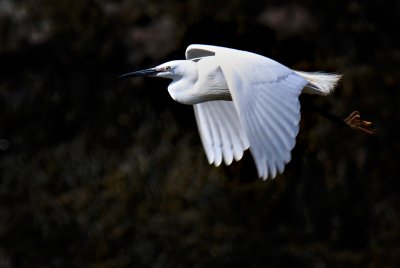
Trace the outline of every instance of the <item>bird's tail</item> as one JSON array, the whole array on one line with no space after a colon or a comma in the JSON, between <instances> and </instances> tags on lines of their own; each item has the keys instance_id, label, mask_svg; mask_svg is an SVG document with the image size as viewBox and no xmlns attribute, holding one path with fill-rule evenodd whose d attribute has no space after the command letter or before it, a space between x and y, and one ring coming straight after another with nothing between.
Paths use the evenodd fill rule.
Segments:
<instances>
[{"instance_id":1,"label":"bird's tail","mask_svg":"<svg viewBox=\"0 0 400 268\"><path fill-rule=\"evenodd\" d=\"M340 79L341 79L342 75L329 73L309 72L295 71L295 73L307 80L309 82L303 90L304 93L312 94L316 94L325 96L330 94L334 89Z\"/></svg>"}]
</instances>

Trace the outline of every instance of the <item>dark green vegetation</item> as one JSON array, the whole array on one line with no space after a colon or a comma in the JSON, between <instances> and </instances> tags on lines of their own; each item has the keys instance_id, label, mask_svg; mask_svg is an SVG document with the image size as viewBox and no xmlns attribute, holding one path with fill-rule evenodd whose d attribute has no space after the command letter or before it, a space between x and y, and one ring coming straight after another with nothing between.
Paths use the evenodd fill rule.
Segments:
<instances>
[{"instance_id":1,"label":"dark green vegetation","mask_svg":"<svg viewBox=\"0 0 400 268\"><path fill-rule=\"evenodd\" d=\"M0 267L365 267L396 267L400 264L399 134L399 113L400 47L398 36L400 10L399 1L289 1L284 5L279 1L159 1L21 1L1 0L0 5ZM231 166L216 168L208 165L198 135L191 107L175 103L168 94L166 80L118 80L117 76L126 72L151 67L167 60L184 58L184 50L189 43L215 44L253 51L273 58L295 69L335 71L344 74L344 79L331 97L303 99L303 104L310 101L344 117L354 110L360 110L363 118L376 122L380 135L372 138L338 126L314 113L304 110L299 134L291 162L277 179L264 182L257 179L251 156L247 153L242 161Z\"/></svg>"}]
</instances>

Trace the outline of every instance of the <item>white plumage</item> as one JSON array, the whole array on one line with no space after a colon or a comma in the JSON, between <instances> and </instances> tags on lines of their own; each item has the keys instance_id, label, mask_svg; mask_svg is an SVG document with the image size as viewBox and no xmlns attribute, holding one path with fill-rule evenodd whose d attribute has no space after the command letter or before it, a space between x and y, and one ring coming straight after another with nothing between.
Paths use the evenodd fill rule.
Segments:
<instances>
[{"instance_id":1,"label":"white plumage","mask_svg":"<svg viewBox=\"0 0 400 268\"><path fill-rule=\"evenodd\" d=\"M245 150L249 148L254 159L259 176L264 179L273 178L279 173L283 173L285 165L291 160L291 154L299 128L300 114L300 107L299 96L302 92L312 94L326 95L331 92L339 79L341 75L321 73L312 73L295 71L269 58L249 52L216 46L204 45L190 45L186 51L186 60L171 61L150 69L127 74L123 76L151 76L169 78L173 80L169 86L168 90L172 98L180 103L193 105L196 119L202 143L209 163L218 166L223 162L228 165L241 159Z\"/></svg>"}]
</instances>

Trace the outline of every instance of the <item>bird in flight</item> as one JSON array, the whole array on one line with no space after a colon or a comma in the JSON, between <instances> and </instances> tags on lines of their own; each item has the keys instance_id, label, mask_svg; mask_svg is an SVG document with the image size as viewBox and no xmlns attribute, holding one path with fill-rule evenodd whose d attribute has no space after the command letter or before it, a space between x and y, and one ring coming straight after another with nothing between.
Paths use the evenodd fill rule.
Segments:
<instances>
[{"instance_id":1,"label":"bird in flight","mask_svg":"<svg viewBox=\"0 0 400 268\"><path fill-rule=\"evenodd\" d=\"M265 180L269 177L273 178L279 173L283 172L286 164L291 160L291 152L294 147L299 129L300 113L299 95L303 93L325 96L330 94L342 76L337 74L313 72L305 72L293 70L269 58L249 52L223 47L209 45L191 44L186 50L186 60L176 60L167 62L152 68L125 74L120 77L132 77L145 76L166 78L173 79L168 88L168 92L174 100L182 104L193 105L199 132L204 149L209 163L218 166L223 162L228 165L241 159L245 150L249 149L253 157L259 177ZM370 122L361 120L358 112L354 112L341 122L346 125L370 134L376 134Z\"/></svg>"}]
</instances>

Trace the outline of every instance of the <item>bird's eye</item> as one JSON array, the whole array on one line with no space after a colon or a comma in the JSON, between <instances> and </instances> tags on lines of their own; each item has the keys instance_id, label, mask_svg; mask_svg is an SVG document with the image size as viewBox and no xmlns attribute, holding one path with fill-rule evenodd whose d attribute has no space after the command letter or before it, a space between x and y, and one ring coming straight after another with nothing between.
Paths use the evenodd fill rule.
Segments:
<instances>
[{"instance_id":1,"label":"bird's eye","mask_svg":"<svg viewBox=\"0 0 400 268\"><path fill-rule=\"evenodd\" d=\"M172 68L170 66L166 66L165 69L166 71L170 71Z\"/></svg>"}]
</instances>

